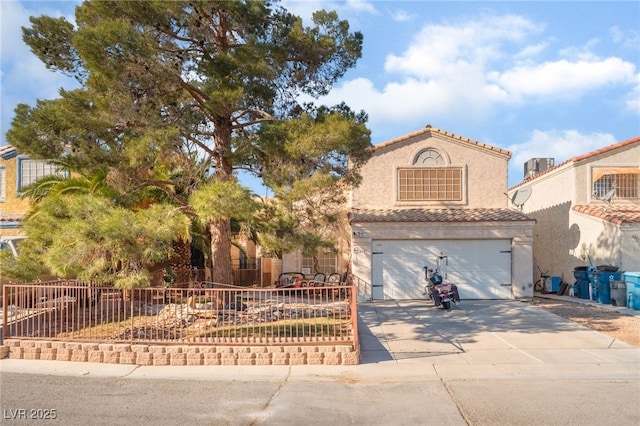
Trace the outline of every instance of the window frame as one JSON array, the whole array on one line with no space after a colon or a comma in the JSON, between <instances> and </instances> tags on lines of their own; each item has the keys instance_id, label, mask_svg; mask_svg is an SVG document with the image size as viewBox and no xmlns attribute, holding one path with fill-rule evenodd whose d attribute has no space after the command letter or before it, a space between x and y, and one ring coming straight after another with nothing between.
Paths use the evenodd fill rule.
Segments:
<instances>
[{"instance_id":1,"label":"window frame","mask_svg":"<svg viewBox=\"0 0 640 426\"><path fill-rule=\"evenodd\" d=\"M334 250L320 250L313 255L315 256L302 256L301 263L301 270L304 270L304 268L309 268L312 274L319 272L327 275L338 272L338 253ZM314 266L313 257L318 257L319 270L317 272ZM329 262L326 262L330 257L333 264L329 266Z\"/></svg>"},{"instance_id":2,"label":"window frame","mask_svg":"<svg viewBox=\"0 0 640 426\"><path fill-rule=\"evenodd\" d=\"M597 180L592 182L590 187L591 197L596 200L601 200L610 190L615 189L613 197L609 200L604 201L610 201L614 199L619 200L638 200L640 197L640 175L631 173L605 173ZM635 195L630 197L628 193L622 195L618 195L622 192L626 192L629 191L635 191ZM620 188L618 184L619 180L624 180L625 184Z\"/></svg>"},{"instance_id":3,"label":"window frame","mask_svg":"<svg viewBox=\"0 0 640 426\"><path fill-rule=\"evenodd\" d=\"M43 177L59 175L60 177L67 178L69 177L69 173L58 166L52 163L48 160L36 159L32 159L26 156L18 156L16 164L16 194L21 194L24 188L43 178ZM48 167L52 170L47 171L43 170L43 173L35 173L35 178L27 184L24 183L24 177L23 175L24 167L29 162L36 162Z\"/></svg>"},{"instance_id":4,"label":"window frame","mask_svg":"<svg viewBox=\"0 0 640 426\"><path fill-rule=\"evenodd\" d=\"M417 167L397 167L395 175L396 183L395 187L396 195L396 203L401 204L409 205L418 203L423 204L436 203L459 204L465 204L467 187L466 182L466 167L446 165L447 166ZM454 172L459 175L450 179L457 179L458 193L450 192L450 195L432 197L410 198L402 198L403 193L401 173L405 171L424 172ZM437 187L435 192L441 191ZM424 194L424 190L418 191Z\"/></svg>"}]
</instances>

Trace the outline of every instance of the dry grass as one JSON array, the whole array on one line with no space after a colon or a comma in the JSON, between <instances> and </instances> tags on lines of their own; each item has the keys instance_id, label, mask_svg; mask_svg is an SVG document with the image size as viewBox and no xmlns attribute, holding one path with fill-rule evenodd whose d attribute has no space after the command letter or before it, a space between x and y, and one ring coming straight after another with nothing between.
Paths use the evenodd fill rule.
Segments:
<instances>
[{"instance_id":1,"label":"dry grass","mask_svg":"<svg viewBox=\"0 0 640 426\"><path fill-rule=\"evenodd\" d=\"M568 301L540 298L534 298L531 303L554 314L627 343L640 348L640 316L632 316L610 309Z\"/></svg>"},{"instance_id":2,"label":"dry grass","mask_svg":"<svg viewBox=\"0 0 640 426\"><path fill-rule=\"evenodd\" d=\"M152 338L160 340L175 340L211 338L285 338L289 337L300 338L312 338L336 336L343 336L351 327L350 321L336 318L309 318L294 320L282 320L271 323L232 325L218 325L215 320L199 319L185 327L167 326L155 316L135 315L123 320L99 324L74 331L57 333L56 338L63 339L80 339L84 337L89 337L93 340L129 340L132 336L138 339Z\"/></svg>"}]
</instances>

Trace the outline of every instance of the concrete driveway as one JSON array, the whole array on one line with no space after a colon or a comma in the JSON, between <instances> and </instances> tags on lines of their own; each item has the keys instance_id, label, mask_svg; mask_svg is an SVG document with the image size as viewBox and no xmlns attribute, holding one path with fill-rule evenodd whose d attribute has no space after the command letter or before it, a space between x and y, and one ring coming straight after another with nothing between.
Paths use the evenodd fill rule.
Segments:
<instances>
[{"instance_id":1,"label":"concrete driveway","mask_svg":"<svg viewBox=\"0 0 640 426\"><path fill-rule=\"evenodd\" d=\"M451 377L469 377L498 374L553 375L556 369L562 370L562 377L584 377L586 365L593 375L599 370L609 379L619 374L627 379L631 373L640 378L640 349L562 318L524 302L499 300L493 301L466 300L448 310L437 309L428 300L366 302L359 305L359 331L362 365L391 366L437 366L437 375Z\"/></svg>"}]
</instances>

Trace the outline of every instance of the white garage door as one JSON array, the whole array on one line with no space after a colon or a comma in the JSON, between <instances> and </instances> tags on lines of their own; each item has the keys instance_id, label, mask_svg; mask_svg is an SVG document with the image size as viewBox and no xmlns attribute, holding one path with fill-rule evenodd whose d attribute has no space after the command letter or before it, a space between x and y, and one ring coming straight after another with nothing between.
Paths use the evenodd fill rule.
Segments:
<instances>
[{"instance_id":1,"label":"white garage door","mask_svg":"<svg viewBox=\"0 0 640 426\"><path fill-rule=\"evenodd\" d=\"M448 265L444 265L445 279L457 285L462 299L509 299L511 294L511 240L373 240L372 262L372 299L417 299L424 298L422 293L426 283L423 270L424 266L434 268L437 257L442 251L447 257Z\"/></svg>"}]
</instances>

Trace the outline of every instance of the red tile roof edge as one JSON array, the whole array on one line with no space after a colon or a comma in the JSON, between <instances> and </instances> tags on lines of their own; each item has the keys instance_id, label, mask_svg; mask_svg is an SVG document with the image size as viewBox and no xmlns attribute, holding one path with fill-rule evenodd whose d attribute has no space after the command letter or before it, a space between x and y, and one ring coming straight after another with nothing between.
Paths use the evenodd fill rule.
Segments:
<instances>
[{"instance_id":1,"label":"red tile roof edge","mask_svg":"<svg viewBox=\"0 0 640 426\"><path fill-rule=\"evenodd\" d=\"M472 144L484 149L502 154L510 158L512 156L512 152L508 150L487 144L449 132L444 130L427 125L426 127L410 133L389 140L373 146L374 151L381 149L423 134L430 133L435 133Z\"/></svg>"},{"instance_id":2,"label":"red tile roof edge","mask_svg":"<svg viewBox=\"0 0 640 426\"><path fill-rule=\"evenodd\" d=\"M640 224L640 206L632 205L574 205L571 210L590 216L596 217L611 223L619 225L626 224Z\"/></svg>"},{"instance_id":3,"label":"red tile roof edge","mask_svg":"<svg viewBox=\"0 0 640 426\"><path fill-rule=\"evenodd\" d=\"M454 223L477 222L503 222L526 221L536 221L518 210L497 208L491 209L486 208L470 209L451 209L441 208L437 209L419 208L411 209L352 209L348 214L350 222L399 222L410 223L427 222L438 223L447 222Z\"/></svg>"},{"instance_id":4,"label":"red tile roof edge","mask_svg":"<svg viewBox=\"0 0 640 426\"><path fill-rule=\"evenodd\" d=\"M510 190L526 184L563 166L570 163L575 163L604 153L609 152L622 147L636 143L640 143L640 136L637 136L602 148L577 156L575 156L555 166L537 174L508 189Z\"/></svg>"}]
</instances>

